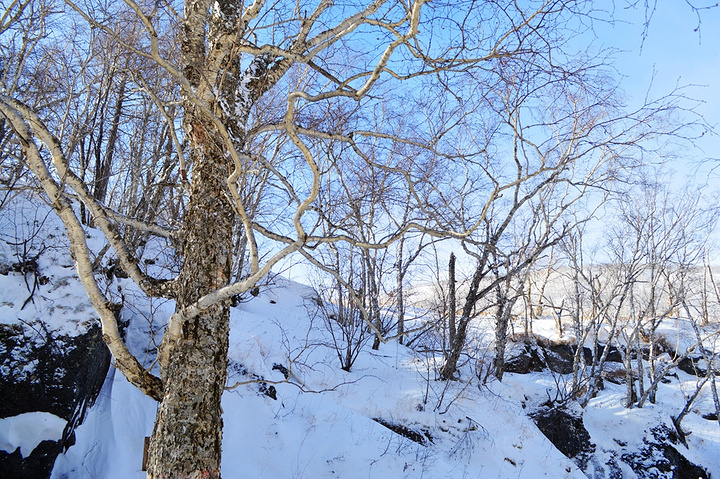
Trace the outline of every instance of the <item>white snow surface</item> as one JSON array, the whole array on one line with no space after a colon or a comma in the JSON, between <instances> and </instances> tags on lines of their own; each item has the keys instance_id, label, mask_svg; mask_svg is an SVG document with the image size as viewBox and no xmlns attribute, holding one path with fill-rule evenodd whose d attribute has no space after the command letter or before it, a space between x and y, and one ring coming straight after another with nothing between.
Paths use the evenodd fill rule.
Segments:
<instances>
[{"instance_id":1,"label":"white snow surface","mask_svg":"<svg viewBox=\"0 0 720 479\"><path fill-rule=\"evenodd\" d=\"M506 374L502 382L481 383L472 375L483 367L482 360L462 367L462 381L438 381L435 376L442 357L419 352L390 341L374 351L366 343L350 372L342 371L313 289L275 276L257 297L248 296L231 314L229 388L223 397L224 429L222 471L224 478L240 478L584 478L584 473L540 432L528 414L546 401L570 378L549 372L524 375ZM23 307L30 293L26 282L33 276L12 272L0 276L0 321L11 324L39 321L53 334L76 334L97 318L76 278L62 228L46 205L38 201L4 209L0 215L0 263L11 264L25 251L45 251L39 258L39 274L49 278ZM52 478L144 478L141 468L144 438L152 433L157 405L111 368L101 392L82 425L76 431L76 443L57 458ZM628 451L638 450L649 428L670 422L693 392L698 379L675 369L669 383L660 385L657 402L640 409L624 409L624 387L608 383L582 412L598 456L611 454L620 441ZM104 285L116 301L125 298L124 319L129 319L130 347L147 366L154 360L148 330L160 331L175 306L171 302L143 299L129 280L114 280ZM707 385L683 423L689 447L677 446L688 459L720 477L720 428L717 421L704 420L701 415L715 411ZM0 448L28 454L41 440L59 437L65 424L42 413L32 413L0 422ZM490 321L480 318L472 327L473 345L486 362L493 360L487 344L492 338ZM661 331L671 343L692 344L694 334L678 319L664 323ZM378 423L400 425L426 439L422 445ZM550 318L534 322L534 330L552 337L554 321ZM99 251L102 244L96 231L87 230L92 251ZM30 231L41 231L23 246L10 245ZM277 401L262 393L260 381L276 388ZM621 461L624 478L637 477ZM288 381L283 374L277 364L292 371Z\"/></svg>"},{"instance_id":2,"label":"white snow surface","mask_svg":"<svg viewBox=\"0 0 720 479\"><path fill-rule=\"evenodd\" d=\"M582 472L553 446L526 415L512 387L497 382L489 390L472 383L436 381L432 369L428 380L428 361L433 361L393 342L382 345L377 352L365 347L350 373L340 369L335 351L327 346L329 339L321 318L313 315L315 290L277 277L272 285L264 287L260 295L232 310L231 322L229 386L244 382L223 395L224 427L222 472L227 478L295 477L390 478L455 478L460 477L583 478ZM57 459L52 478L142 478L141 463L144 437L151 435L156 406L112 368L101 393L83 424L76 431L77 443ZM430 439L422 445L394 432L373 419L402 425ZM277 401L261 393L254 377L276 382ZM277 363L289 368L292 374L288 383L281 372L272 368Z\"/></svg>"},{"instance_id":3,"label":"white snow surface","mask_svg":"<svg viewBox=\"0 0 720 479\"><path fill-rule=\"evenodd\" d=\"M72 336L82 333L98 318L77 278L74 261L71 256L65 230L51 207L38 198L23 194L18 196L0 211L0 266L6 267L36 258L38 272L37 277L31 272L11 271L7 274L0 274L0 322L7 324L31 324L40 321L47 334ZM89 230L87 241L93 251L99 251L102 245L98 231ZM38 284L33 284L37 278Z\"/></svg>"},{"instance_id":4,"label":"white snow surface","mask_svg":"<svg viewBox=\"0 0 720 479\"><path fill-rule=\"evenodd\" d=\"M223 476L231 478L291 477L388 478L456 478L460 477L519 478L586 478L577 466L558 451L526 415L546 400L561 379L549 372L528 375L506 374L504 381L478 386L477 382L437 381L433 369L440 358L424 355L393 342L382 345L377 352L365 347L350 372L341 370L322 319L315 314L314 290L278 277L258 295L232 310L231 323L229 386L242 383L224 394ZM76 432L78 443L58 459L52 478L77 477L142 478L141 463L143 438L151 434L156 405L127 383L119 373L111 373L97 402L83 425ZM599 454L618 446L616 440L625 441L629 451L638 449L648 428L664 423L669 424L670 415L678 413L697 379L678 370L678 379L660 388L657 404L630 410L624 408L624 386L609 384L584 410L584 421ZM713 410L709 393L703 395L683 425L693 432L683 453L692 461L707 468L714 475L720 473L720 430L716 422L704 420L699 413ZM373 419L401 425L432 439L421 445L385 427ZM277 401L259 392L259 377L276 384ZM288 383L280 371L272 369L279 363L293 372ZM620 462L626 478L637 476Z\"/></svg>"},{"instance_id":5,"label":"white snow surface","mask_svg":"<svg viewBox=\"0 0 720 479\"><path fill-rule=\"evenodd\" d=\"M0 419L0 449L12 454L18 447L23 458L28 457L41 442L46 440L57 441L62 438L63 431L68 421L46 412L29 412L10 417Z\"/></svg>"}]
</instances>

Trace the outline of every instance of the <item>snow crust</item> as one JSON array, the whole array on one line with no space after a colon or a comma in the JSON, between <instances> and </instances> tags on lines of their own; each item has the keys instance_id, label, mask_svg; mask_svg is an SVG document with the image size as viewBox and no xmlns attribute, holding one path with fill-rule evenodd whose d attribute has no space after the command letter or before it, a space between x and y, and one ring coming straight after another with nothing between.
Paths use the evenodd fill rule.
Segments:
<instances>
[{"instance_id":1,"label":"snow crust","mask_svg":"<svg viewBox=\"0 0 720 479\"><path fill-rule=\"evenodd\" d=\"M469 477L514 478L586 478L574 462L563 456L537 428L527 414L547 399L565 378L549 372L524 375L507 373L504 381L486 384L436 381L433 370L441 358L415 352L392 341L381 346L379 352L364 348L350 373L341 370L323 321L315 309L316 293L308 287L279 278L232 311L231 322L229 387L241 383L223 395L224 427L222 468L224 477L241 478L278 477L317 478L446 478ZM76 432L77 444L58 458L52 477L144 478L141 465L143 438L150 435L157 405L132 387L113 369L85 423ZM584 421L600 458L609 457L618 440L626 443L628 452L640 449L646 430L658 424L670 424L670 415L678 413L698 379L677 370L678 378L660 388L657 402L640 409L624 409L624 386L609 383L584 411ZM705 392L683 424L691 433L684 455L705 468L714 475L720 473L720 430L716 422L705 420L699 414L712 410L712 398ZM396 423L433 438L422 445L392 431L373 419ZM262 384L276 388L277 401L262 393ZM618 461L625 478L637 477L627 465ZM292 371L289 380L274 366L280 364ZM478 321L476 335L487 334L483 321ZM538 329L551 328L552 318L538 325Z\"/></svg>"},{"instance_id":2,"label":"snow crust","mask_svg":"<svg viewBox=\"0 0 720 479\"><path fill-rule=\"evenodd\" d=\"M0 274L0 323L23 325L42 322L38 328L53 336L62 335L74 336L85 332L98 318L76 276L75 265L69 251L69 245L63 226L50 207L39 198L19 195L0 211L0 268L11 270L5 274ZM93 251L99 251L103 245L98 231L89 230L87 241ZM23 272L18 264L36 259L37 275L33 272Z\"/></svg>"},{"instance_id":3,"label":"snow crust","mask_svg":"<svg viewBox=\"0 0 720 479\"><path fill-rule=\"evenodd\" d=\"M515 391L498 383L491 391L457 382L441 382L428 375L428 363L438 359L423 357L396 343L387 343L378 351L364 350L350 372L341 371L334 351L327 347L329 339L321 319L314 312L315 291L307 287L277 277L274 285L263 287L259 296L233 309L231 318L230 373L228 384L244 383L224 394L223 476L235 478L281 477L340 477L345 478L404 477L454 478L458 477L583 478L583 473L548 441L525 414L520 403L509 398ZM113 369L86 421L76 431L77 443L57 459L52 478L76 477L142 478L141 463L144 436L151 435L156 405L129 384ZM423 446L376 422L378 417L433 437ZM277 401L260 392L260 377L277 389ZM288 382L274 365L286 366L292 374Z\"/></svg>"}]
</instances>

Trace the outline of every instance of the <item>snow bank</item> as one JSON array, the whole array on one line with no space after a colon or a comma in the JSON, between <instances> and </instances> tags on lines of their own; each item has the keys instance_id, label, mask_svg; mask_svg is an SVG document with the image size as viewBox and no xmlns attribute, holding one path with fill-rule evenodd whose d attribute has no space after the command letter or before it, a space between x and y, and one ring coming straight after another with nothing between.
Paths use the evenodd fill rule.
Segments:
<instances>
[{"instance_id":1,"label":"snow bank","mask_svg":"<svg viewBox=\"0 0 720 479\"><path fill-rule=\"evenodd\" d=\"M11 417L0 419L0 450L12 453L19 447L23 458L27 458L41 442L46 440L57 441L61 439L67 421L48 412L30 412Z\"/></svg>"}]
</instances>

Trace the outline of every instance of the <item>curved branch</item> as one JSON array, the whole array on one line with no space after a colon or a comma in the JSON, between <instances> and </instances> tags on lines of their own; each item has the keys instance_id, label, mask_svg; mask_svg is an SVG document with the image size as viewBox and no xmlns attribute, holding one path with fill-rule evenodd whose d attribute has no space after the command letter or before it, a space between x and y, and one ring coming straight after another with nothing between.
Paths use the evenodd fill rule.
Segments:
<instances>
[{"instance_id":1,"label":"curved branch","mask_svg":"<svg viewBox=\"0 0 720 479\"><path fill-rule=\"evenodd\" d=\"M30 108L18 101L0 94L0 99L6 107L11 108L26 127L29 125L39 140L43 142L50 152L53 164L61 180L69 186L78 196L94 217L97 227L101 230L108 242L114 249L123 268L138 286L148 295L160 297L171 297L174 282L156 279L144 274L133 259L125 244L116 232L104 207L97 203L87 189L83 181L73 172L68 168L68 164L58 140L50 133L37 115ZM38 155L38 160L42 160Z\"/></svg>"},{"instance_id":2,"label":"curved branch","mask_svg":"<svg viewBox=\"0 0 720 479\"><path fill-rule=\"evenodd\" d=\"M129 381L147 395L158 401L162 401L163 393L162 380L144 368L130 352L120 333L116 316L110 306L110 301L102 292L93 274L90 252L82 225L62 191L62 186L56 183L41 156L39 151L32 138L32 133L24 118L16 107L17 102L10 102L4 95L0 100L0 110L12 126L21 142L27 157L29 167L38 178L54 209L62 221L66 230L79 279L85 290L92 305L99 315L103 334L103 340L107 345L115 359L116 366Z\"/></svg>"}]
</instances>

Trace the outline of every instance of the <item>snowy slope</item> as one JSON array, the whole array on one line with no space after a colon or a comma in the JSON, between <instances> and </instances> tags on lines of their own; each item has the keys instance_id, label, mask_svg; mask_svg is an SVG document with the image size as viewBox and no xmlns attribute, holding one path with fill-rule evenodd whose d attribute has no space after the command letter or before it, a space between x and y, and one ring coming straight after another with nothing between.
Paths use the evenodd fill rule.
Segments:
<instances>
[{"instance_id":1,"label":"snowy slope","mask_svg":"<svg viewBox=\"0 0 720 479\"><path fill-rule=\"evenodd\" d=\"M261 294L232 310L230 386L242 383L224 395L223 475L230 478L284 477L401 478L489 477L493 478L586 477L575 464L556 449L526 414L548 398L548 392L557 386L558 377L548 372L529 375L507 374L505 380L480 387L475 383L435 381L431 359L395 343L383 344L378 352L366 347L349 373L341 370L322 319L317 315L313 289L279 278L261 289ZM58 459L53 477L145 477L140 470L143 437L151 434L155 405L126 383L119 374L111 374L99 401L77 433L79 443ZM657 404L629 410L622 407L624 386L609 384L584 410L584 420L599 459L639 450L650 427L665 423L680 410L696 379L678 370L678 378L660 389ZM715 475L720 473L720 429L716 423L702 419L699 412L711 410L711 398L706 393L683 424L691 431L685 456ZM424 439L422 445L379 423L400 426ZM271 386L276 389L276 400L263 393ZM636 477L629 467L621 467L626 478ZM277 364L292 371L288 381Z\"/></svg>"},{"instance_id":2,"label":"snowy slope","mask_svg":"<svg viewBox=\"0 0 720 479\"><path fill-rule=\"evenodd\" d=\"M350 373L341 370L320 318L313 318L314 290L276 277L275 284L263 288L259 296L233 310L231 330L231 376L228 383L247 382L224 394L223 475L230 478L289 477L333 477L354 478L377 477L554 477L585 477L582 473L549 442L524 413L520 404L510 399L513 390L501 386L494 391L452 382L428 381L425 359L396 344L384 344L379 351L364 350ZM79 442L58 460L52 477L145 477L140 470L143 437L151 433L155 406L115 373L110 375L101 396L84 424L75 432ZM425 437L423 445L391 430L376 420L403 426ZM262 392L258 377L275 382L277 401ZM292 371L287 383L282 371L272 369L277 363Z\"/></svg>"},{"instance_id":3,"label":"snowy slope","mask_svg":"<svg viewBox=\"0 0 720 479\"><path fill-rule=\"evenodd\" d=\"M229 388L224 397L223 476L229 478L463 478L581 478L587 476L542 434L528 414L540 407L566 378L548 371L524 375L507 373L502 382L437 381L435 372L442 359L389 342L374 351L366 343L350 372L342 371L314 289L275 276L255 297L249 296L232 310L231 321ZM30 291L26 283L33 275L10 271L0 276L0 311L3 322L42 321L49 330L70 334L96 319L75 276L59 223L42 203L2 210L20 230L6 232L0 245L0 258L6 265L14 262L21 250L38 256L38 273L51 281L38 287L31 301L22 307ZM83 424L76 431L76 443L56 460L53 478L140 478L144 437L151 434L157 404L127 383L112 367L102 390ZM659 387L657 404L629 410L624 408L624 386L609 383L582 413L600 467L610 458L641 451L652 427L671 424L670 417L679 412L698 379L678 370L677 376ZM147 366L153 361L151 332L158 332L174 307L170 302L142 300L130 281L115 279L104 286L117 300L124 300L123 318L129 321L130 347ZM682 426L692 433L682 454L715 476L720 475L720 426L701 416L715 410L706 387ZM665 334L682 343L688 333L680 321L667 322ZM490 336L488 320L478 320L473 333L485 346ZM10 447L33 443L13 428ZM535 324L535 331L553 335L552 319ZM97 252L101 244L93 231L87 233ZM629 468L620 463L624 478L638 477ZM0 424L0 437L9 438L10 428ZM33 238L19 246L10 245L29 235ZM463 378L473 377L470 370L465 369Z\"/></svg>"},{"instance_id":4,"label":"snowy slope","mask_svg":"<svg viewBox=\"0 0 720 479\"><path fill-rule=\"evenodd\" d=\"M0 322L7 324L26 324L41 321L44 327L54 335L75 335L83 332L97 317L77 279L73 261L69 252L69 245L64 229L50 207L39 198L24 194L15 198L0 211ZM91 235L89 242L97 243L96 237Z\"/></svg>"}]
</instances>

